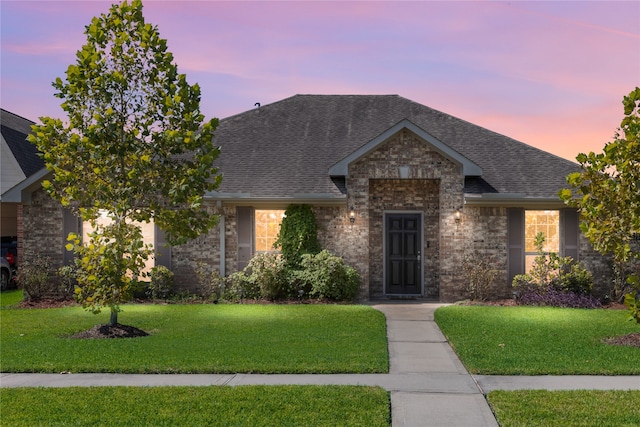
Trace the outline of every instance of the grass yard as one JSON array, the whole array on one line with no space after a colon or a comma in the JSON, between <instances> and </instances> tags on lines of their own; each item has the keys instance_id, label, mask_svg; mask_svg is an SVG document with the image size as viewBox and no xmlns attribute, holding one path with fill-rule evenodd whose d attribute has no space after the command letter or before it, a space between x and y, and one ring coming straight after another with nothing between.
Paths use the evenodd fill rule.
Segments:
<instances>
[{"instance_id":1,"label":"grass yard","mask_svg":"<svg viewBox=\"0 0 640 427\"><path fill-rule=\"evenodd\" d=\"M493 391L488 394L488 400L499 422L502 427L515 427L526 426L530 427L543 426L586 427L594 426L607 427L635 427L640 425L640 391L597 391L593 390L565 391L554 391L535 390L531 391Z\"/></svg>"},{"instance_id":2,"label":"grass yard","mask_svg":"<svg viewBox=\"0 0 640 427\"><path fill-rule=\"evenodd\" d=\"M0 337L1 359L0 372L22 372L169 373L388 373L388 358L385 317L382 313L370 307L354 305L141 305L124 305L118 319L121 323L138 327L151 334L147 337L127 339L71 339L70 335L108 321L108 310L96 316L78 307L43 309L19 309L5 307L0 310Z\"/></svg>"},{"instance_id":3,"label":"grass yard","mask_svg":"<svg viewBox=\"0 0 640 427\"><path fill-rule=\"evenodd\" d=\"M23 291L20 289L16 289L14 290L9 290L0 292L0 307L6 307L17 304L23 300Z\"/></svg>"},{"instance_id":4,"label":"grass yard","mask_svg":"<svg viewBox=\"0 0 640 427\"><path fill-rule=\"evenodd\" d=\"M594 310L539 307L452 306L438 308L435 314L435 320L468 370L474 374L497 375L544 375L548 374L565 375L640 375L640 347L614 346L602 343L602 339L640 331L640 326L627 320L628 312L624 310L612 310L598 309Z\"/></svg>"},{"instance_id":5,"label":"grass yard","mask_svg":"<svg viewBox=\"0 0 640 427\"><path fill-rule=\"evenodd\" d=\"M154 387L30 388L0 389L2 404L2 426L47 426L51 425L84 426L247 426L390 426L390 406L388 393L379 387L345 386L241 386L237 387Z\"/></svg>"}]
</instances>

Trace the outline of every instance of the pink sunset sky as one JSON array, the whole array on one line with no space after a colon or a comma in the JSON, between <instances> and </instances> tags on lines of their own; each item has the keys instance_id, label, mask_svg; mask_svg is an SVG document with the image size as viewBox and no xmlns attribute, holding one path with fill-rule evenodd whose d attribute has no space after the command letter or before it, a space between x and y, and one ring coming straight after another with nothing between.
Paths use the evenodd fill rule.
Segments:
<instances>
[{"instance_id":1,"label":"pink sunset sky","mask_svg":"<svg viewBox=\"0 0 640 427\"><path fill-rule=\"evenodd\" d=\"M143 4L146 22L157 25L180 69L190 83L199 83L202 89L201 109L207 118L222 118L254 108L255 102L265 105L296 94L397 94L574 161L578 152L599 151L611 139L623 116L621 99L640 83L640 1L463 2L459 1L385 2L285 2L147 1ZM64 117L50 82L61 78L86 39L82 31L94 16L107 12L111 2L94 1L1 1L1 107L36 122L40 116Z\"/></svg>"}]
</instances>

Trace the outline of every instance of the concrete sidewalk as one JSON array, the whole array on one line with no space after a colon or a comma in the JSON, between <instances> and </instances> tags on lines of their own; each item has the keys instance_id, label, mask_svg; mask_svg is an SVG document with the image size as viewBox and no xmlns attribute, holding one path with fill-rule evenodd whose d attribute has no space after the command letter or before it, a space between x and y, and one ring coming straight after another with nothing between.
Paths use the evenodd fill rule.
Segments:
<instances>
[{"instance_id":1,"label":"concrete sidewalk","mask_svg":"<svg viewBox=\"0 0 640 427\"><path fill-rule=\"evenodd\" d=\"M397 304L380 304L373 306L384 313L387 319L387 328L390 362L390 375L406 375L419 378L433 386L431 390L418 390L407 387L391 393L392 423L393 427L434 426L460 426L477 427L498 425L484 396L464 367L437 326L434 320L434 312L441 305L435 304L395 303ZM455 389L446 386L454 383L461 385ZM437 375L440 380L437 384L433 379Z\"/></svg>"},{"instance_id":2,"label":"concrete sidewalk","mask_svg":"<svg viewBox=\"0 0 640 427\"><path fill-rule=\"evenodd\" d=\"M498 425L485 399L485 394L492 390L541 389L557 390L580 389L602 389L640 390L640 376L599 377L595 376L470 376L435 323L433 316L435 311L441 304L407 302L403 303L383 303L372 306L386 315L390 363L390 374L287 375L225 374L174 374L152 375L98 374L0 374L0 387L130 386L213 386L306 384L321 385L368 385L379 386L391 392L392 421L393 427L450 426L480 427Z\"/></svg>"}]
</instances>

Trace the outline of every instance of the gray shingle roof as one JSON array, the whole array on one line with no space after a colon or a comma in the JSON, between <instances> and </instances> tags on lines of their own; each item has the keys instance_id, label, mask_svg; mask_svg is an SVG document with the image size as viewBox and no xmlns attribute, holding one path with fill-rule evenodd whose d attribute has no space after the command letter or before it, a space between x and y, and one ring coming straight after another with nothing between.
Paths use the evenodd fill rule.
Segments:
<instances>
[{"instance_id":1,"label":"gray shingle roof","mask_svg":"<svg viewBox=\"0 0 640 427\"><path fill-rule=\"evenodd\" d=\"M3 109L0 109L0 128L2 136L5 140L8 146L26 177L30 176L44 167L44 162L37 154L37 150L35 146L26 140L27 135L31 133L31 126L34 122L14 114Z\"/></svg>"},{"instance_id":2,"label":"gray shingle roof","mask_svg":"<svg viewBox=\"0 0 640 427\"><path fill-rule=\"evenodd\" d=\"M330 168L393 126L406 119L481 168L483 172L482 177L468 177L465 192L518 193L525 197L556 197L558 190L566 185L565 176L579 168L577 164L510 138L396 95L297 95L292 97L221 120L214 141L223 148L217 164L224 177L218 192L249 195L253 197L282 198L313 194L329 197L344 197L343 192L329 174Z\"/></svg>"}]
</instances>

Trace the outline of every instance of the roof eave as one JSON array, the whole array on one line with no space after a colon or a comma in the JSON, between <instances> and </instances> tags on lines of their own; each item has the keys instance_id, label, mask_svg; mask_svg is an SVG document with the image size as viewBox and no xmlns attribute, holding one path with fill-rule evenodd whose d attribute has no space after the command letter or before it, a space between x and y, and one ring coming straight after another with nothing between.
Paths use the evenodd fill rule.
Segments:
<instances>
[{"instance_id":1,"label":"roof eave","mask_svg":"<svg viewBox=\"0 0 640 427\"><path fill-rule=\"evenodd\" d=\"M465 205L469 206L486 207L515 207L535 209L559 209L567 207L563 201L558 197L538 197L528 196L518 193L485 193L481 194L464 194Z\"/></svg>"},{"instance_id":2,"label":"roof eave","mask_svg":"<svg viewBox=\"0 0 640 427\"><path fill-rule=\"evenodd\" d=\"M240 205L282 205L299 204L322 205L344 205L347 199L345 195L339 195L319 193L295 193L290 196L256 196L249 193L228 193L210 192L205 195L205 200L218 201Z\"/></svg>"}]
</instances>

